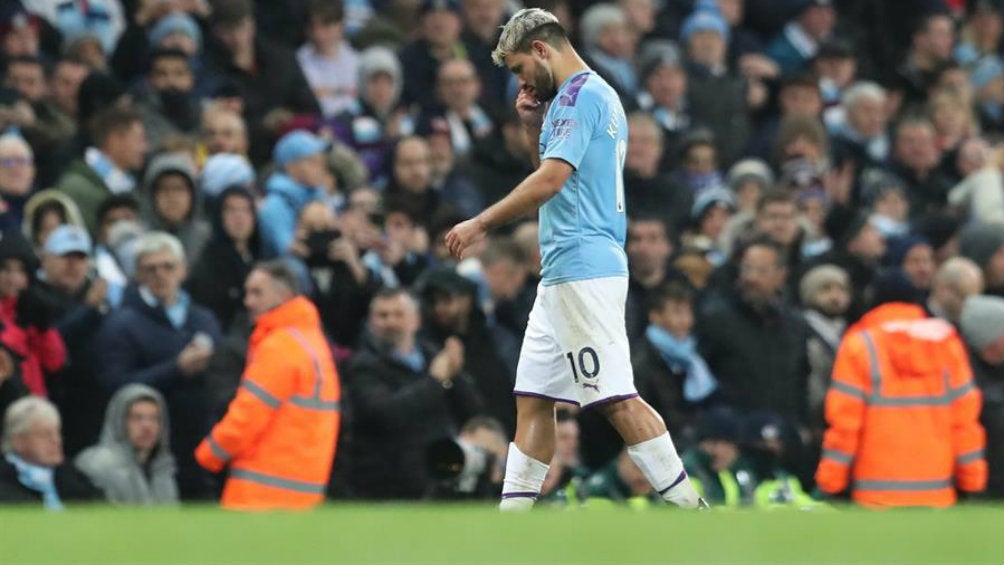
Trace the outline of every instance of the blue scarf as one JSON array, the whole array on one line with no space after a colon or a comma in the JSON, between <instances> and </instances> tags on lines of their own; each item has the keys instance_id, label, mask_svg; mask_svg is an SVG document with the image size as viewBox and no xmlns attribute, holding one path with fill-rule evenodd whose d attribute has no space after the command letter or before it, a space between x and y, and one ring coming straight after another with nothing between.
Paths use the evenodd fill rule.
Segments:
<instances>
[{"instance_id":1,"label":"blue scarf","mask_svg":"<svg viewBox=\"0 0 1004 565\"><path fill-rule=\"evenodd\" d=\"M705 399L717 389L718 385L716 379L711 373L706 363L696 350L696 339L691 336L681 340L656 325L649 325L646 331L646 337L659 352L670 369L674 372L686 371L683 390L685 400L689 402L699 402Z\"/></svg>"},{"instance_id":2,"label":"blue scarf","mask_svg":"<svg viewBox=\"0 0 1004 565\"><path fill-rule=\"evenodd\" d=\"M46 509L55 511L65 509L59 497L54 481L54 472L52 468L38 466L29 463L12 453L8 453L5 457L8 462L16 468L18 481L25 487L41 494L43 498L43 504Z\"/></svg>"},{"instance_id":3,"label":"blue scarf","mask_svg":"<svg viewBox=\"0 0 1004 565\"><path fill-rule=\"evenodd\" d=\"M132 192L135 187L136 181L129 173L120 169L111 161L109 157L96 148L90 146L85 153L85 162L102 180L113 194L120 194Z\"/></svg>"}]
</instances>

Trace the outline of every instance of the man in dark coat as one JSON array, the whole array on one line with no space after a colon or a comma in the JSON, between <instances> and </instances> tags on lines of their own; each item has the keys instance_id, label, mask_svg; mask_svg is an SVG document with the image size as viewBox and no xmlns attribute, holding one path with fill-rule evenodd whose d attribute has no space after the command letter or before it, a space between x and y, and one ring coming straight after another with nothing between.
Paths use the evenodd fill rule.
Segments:
<instances>
[{"instance_id":1,"label":"man in dark coat","mask_svg":"<svg viewBox=\"0 0 1004 565\"><path fill-rule=\"evenodd\" d=\"M59 407L63 420L64 449L70 457L97 441L103 421L103 414L109 395L97 381L95 367L94 339L109 312L121 300L122 288L90 274L91 242L83 228L66 225L58 228L50 234L43 249L39 280L33 283L33 290L45 306L56 330L60 333L66 345L68 356L66 365L49 379L49 398Z\"/></svg>"},{"instance_id":2,"label":"man in dark coat","mask_svg":"<svg viewBox=\"0 0 1004 565\"><path fill-rule=\"evenodd\" d=\"M481 412L481 398L471 378L463 372L464 350L459 339L449 338L441 352L418 342L419 308L415 299L404 290L386 290L377 295L371 304L368 332L362 348L352 359L345 377L347 395L355 417L347 446L351 480L355 496L367 499L418 499L427 494L430 485L425 458L425 448L431 442L455 436L465 421Z\"/></svg>"},{"instance_id":3,"label":"man in dark coat","mask_svg":"<svg viewBox=\"0 0 1004 565\"><path fill-rule=\"evenodd\" d=\"M194 460L194 450L209 430L211 409L207 386L207 370L215 349L222 341L220 326L211 311L193 302L189 294L180 288L187 271L181 243L174 237L162 232L151 232L141 237L136 246L136 284L127 289L121 308L111 314L102 327L95 344L99 380L110 393L125 384L140 383L154 387L164 395L169 413L179 415L171 420L172 451L178 463L178 484L182 499L198 498L210 495L211 481Z\"/></svg>"},{"instance_id":4,"label":"man in dark coat","mask_svg":"<svg viewBox=\"0 0 1004 565\"><path fill-rule=\"evenodd\" d=\"M788 275L779 246L768 239L757 239L747 245L741 253L737 288L720 299L707 302L697 318L697 337L700 352L720 384L723 402L742 410L767 410L778 414L794 424L805 424L807 416L807 388L808 366L806 342L807 329L800 313L780 299Z\"/></svg>"},{"instance_id":5,"label":"man in dark coat","mask_svg":"<svg viewBox=\"0 0 1004 565\"><path fill-rule=\"evenodd\" d=\"M464 347L465 359L464 371L471 376L485 402L486 413L503 424L508 438L514 437L516 425L516 407L513 392L520 343L507 330L488 322L484 313L477 307L475 294L476 288L472 283L451 269L441 269L429 273L424 281L422 295L424 322L423 335L438 347L443 347L451 336L460 339Z\"/></svg>"},{"instance_id":6,"label":"man in dark coat","mask_svg":"<svg viewBox=\"0 0 1004 565\"><path fill-rule=\"evenodd\" d=\"M77 500L100 500L101 494L86 477L71 465L65 463L60 434L60 416L54 405L42 398L35 396L27 396L10 405L3 416L5 423L0 461L0 503L42 503L47 510L62 510L64 501Z\"/></svg>"}]
</instances>

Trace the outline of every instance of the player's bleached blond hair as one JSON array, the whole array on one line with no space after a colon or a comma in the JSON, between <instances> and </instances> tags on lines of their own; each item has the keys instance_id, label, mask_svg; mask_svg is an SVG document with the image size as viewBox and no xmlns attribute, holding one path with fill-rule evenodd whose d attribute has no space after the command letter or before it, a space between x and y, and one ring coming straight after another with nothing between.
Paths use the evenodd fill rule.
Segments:
<instances>
[{"instance_id":1,"label":"player's bleached blond hair","mask_svg":"<svg viewBox=\"0 0 1004 565\"><path fill-rule=\"evenodd\" d=\"M528 40L534 33L544 26L553 27L563 30L557 17L550 12L539 8L530 8L521 10L514 14L502 28L498 43L492 54L492 60L498 66L504 66L504 60L507 55L525 50L528 46Z\"/></svg>"}]
</instances>

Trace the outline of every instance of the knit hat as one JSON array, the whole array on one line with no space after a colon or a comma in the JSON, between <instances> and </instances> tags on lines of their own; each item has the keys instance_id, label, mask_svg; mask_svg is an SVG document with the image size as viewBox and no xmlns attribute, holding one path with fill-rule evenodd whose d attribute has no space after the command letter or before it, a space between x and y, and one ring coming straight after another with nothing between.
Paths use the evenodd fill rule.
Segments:
<instances>
[{"instance_id":1,"label":"knit hat","mask_svg":"<svg viewBox=\"0 0 1004 565\"><path fill-rule=\"evenodd\" d=\"M927 239L935 250L941 249L955 237L959 230L960 226L960 221L949 214L945 213L940 213L924 217L916 223L914 231Z\"/></svg>"},{"instance_id":2,"label":"knit hat","mask_svg":"<svg viewBox=\"0 0 1004 565\"><path fill-rule=\"evenodd\" d=\"M704 412L698 421L697 428L698 441L711 440L719 440L740 443L742 435L742 422L740 417L733 409L725 407L717 407Z\"/></svg>"},{"instance_id":3,"label":"knit hat","mask_svg":"<svg viewBox=\"0 0 1004 565\"><path fill-rule=\"evenodd\" d=\"M21 261L28 273L33 273L38 265L38 258L29 242L18 232L14 230L10 230L0 232L0 262L10 259L17 259Z\"/></svg>"},{"instance_id":4,"label":"knit hat","mask_svg":"<svg viewBox=\"0 0 1004 565\"><path fill-rule=\"evenodd\" d=\"M883 262L884 265L890 267L901 267L907 255L914 247L931 245L924 237L912 234L905 235L907 236L892 239L888 242L886 255Z\"/></svg>"},{"instance_id":5,"label":"knit hat","mask_svg":"<svg viewBox=\"0 0 1004 565\"><path fill-rule=\"evenodd\" d=\"M918 303L921 297L921 293L901 268L893 268L885 270L878 274L873 282L873 292L871 306L873 308L890 303Z\"/></svg>"},{"instance_id":6,"label":"knit hat","mask_svg":"<svg viewBox=\"0 0 1004 565\"><path fill-rule=\"evenodd\" d=\"M382 46L373 46L360 53L358 60L358 66L360 99L365 98L368 80L372 76L379 73L384 73L392 77L395 91L393 98L395 105L401 94L402 84L402 70L400 61L394 51Z\"/></svg>"},{"instance_id":7,"label":"knit hat","mask_svg":"<svg viewBox=\"0 0 1004 565\"><path fill-rule=\"evenodd\" d=\"M960 234L959 249L961 255L971 260L983 268L994 254L1004 245L1004 224L996 223L973 223L963 228Z\"/></svg>"},{"instance_id":8,"label":"knit hat","mask_svg":"<svg viewBox=\"0 0 1004 565\"><path fill-rule=\"evenodd\" d=\"M860 177L861 196L864 203L870 206L890 191L898 190L904 193L906 184L898 176L878 168L870 168L863 171Z\"/></svg>"},{"instance_id":9,"label":"knit hat","mask_svg":"<svg viewBox=\"0 0 1004 565\"><path fill-rule=\"evenodd\" d=\"M734 191L742 184L747 181L752 180L758 182L765 191L774 185L774 176L768 165L763 160L751 158L742 160L733 165L727 174L726 181L730 189Z\"/></svg>"},{"instance_id":10,"label":"knit hat","mask_svg":"<svg viewBox=\"0 0 1004 565\"><path fill-rule=\"evenodd\" d=\"M856 237L867 224L870 216L867 212L844 206L834 206L827 215L824 222L825 231L834 243L834 248L841 248Z\"/></svg>"},{"instance_id":11,"label":"knit hat","mask_svg":"<svg viewBox=\"0 0 1004 565\"><path fill-rule=\"evenodd\" d=\"M732 191L720 186L702 191L696 198L691 210L691 220L698 223L713 206L726 206L729 210L734 211L736 207Z\"/></svg>"},{"instance_id":12,"label":"knit hat","mask_svg":"<svg viewBox=\"0 0 1004 565\"><path fill-rule=\"evenodd\" d=\"M199 51L201 51L202 39L202 34L197 22L188 14L176 12L168 15L158 20L149 33L149 42L152 47L157 47L167 37L174 34L182 34L191 38L195 43Z\"/></svg>"},{"instance_id":13,"label":"knit hat","mask_svg":"<svg viewBox=\"0 0 1004 565\"><path fill-rule=\"evenodd\" d=\"M802 278L799 284L799 294L800 300L803 305L808 305L813 303L813 299L817 293L821 291L825 286L833 284L838 284L850 290L850 279L848 273L842 268L832 264L823 264L810 269Z\"/></svg>"},{"instance_id":14,"label":"knit hat","mask_svg":"<svg viewBox=\"0 0 1004 565\"><path fill-rule=\"evenodd\" d=\"M676 43L670 40L652 40L644 44L641 48L638 56L639 76L640 82L644 83L658 69L664 67L677 68L682 65L682 59Z\"/></svg>"},{"instance_id":15,"label":"knit hat","mask_svg":"<svg viewBox=\"0 0 1004 565\"><path fill-rule=\"evenodd\" d=\"M680 35L683 43L688 43L693 34L700 31L712 31L718 33L727 44L730 38L730 31L728 23L721 14L714 1L700 0L697 4L693 13L684 21Z\"/></svg>"},{"instance_id":16,"label":"knit hat","mask_svg":"<svg viewBox=\"0 0 1004 565\"><path fill-rule=\"evenodd\" d=\"M980 351L1004 336L1004 298L984 295L975 295L967 298L963 306L960 318L961 331L967 343L976 351Z\"/></svg>"},{"instance_id":17,"label":"knit hat","mask_svg":"<svg viewBox=\"0 0 1004 565\"><path fill-rule=\"evenodd\" d=\"M207 159L202 171L200 184L203 193L208 196L215 197L223 192L226 188L237 185L246 187L252 185L255 180L255 172L248 160L243 155L227 153L220 153L212 156Z\"/></svg>"}]
</instances>

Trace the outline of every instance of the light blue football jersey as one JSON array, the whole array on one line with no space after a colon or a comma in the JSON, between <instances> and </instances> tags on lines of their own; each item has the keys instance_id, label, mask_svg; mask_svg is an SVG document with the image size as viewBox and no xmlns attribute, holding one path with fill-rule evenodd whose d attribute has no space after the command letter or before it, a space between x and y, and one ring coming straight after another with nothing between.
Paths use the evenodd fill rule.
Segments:
<instances>
[{"instance_id":1,"label":"light blue football jersey","mask_svg":"<svg viewBox=\"0 0 1004 565\"><path fill-rule=\"evenodd\" d=\"M558 194L541 207L539 215L542 264L542 283L546 285L603 277L628 275L627 258L624 249L626 229L626 219L622 173L627 149L628 130L624 111L616 92L595 72L587 70L573 75L560 86L545 115L539 142L540 160L559 159L565 161L575 169Z\"/></svg>"}]
</instances>

